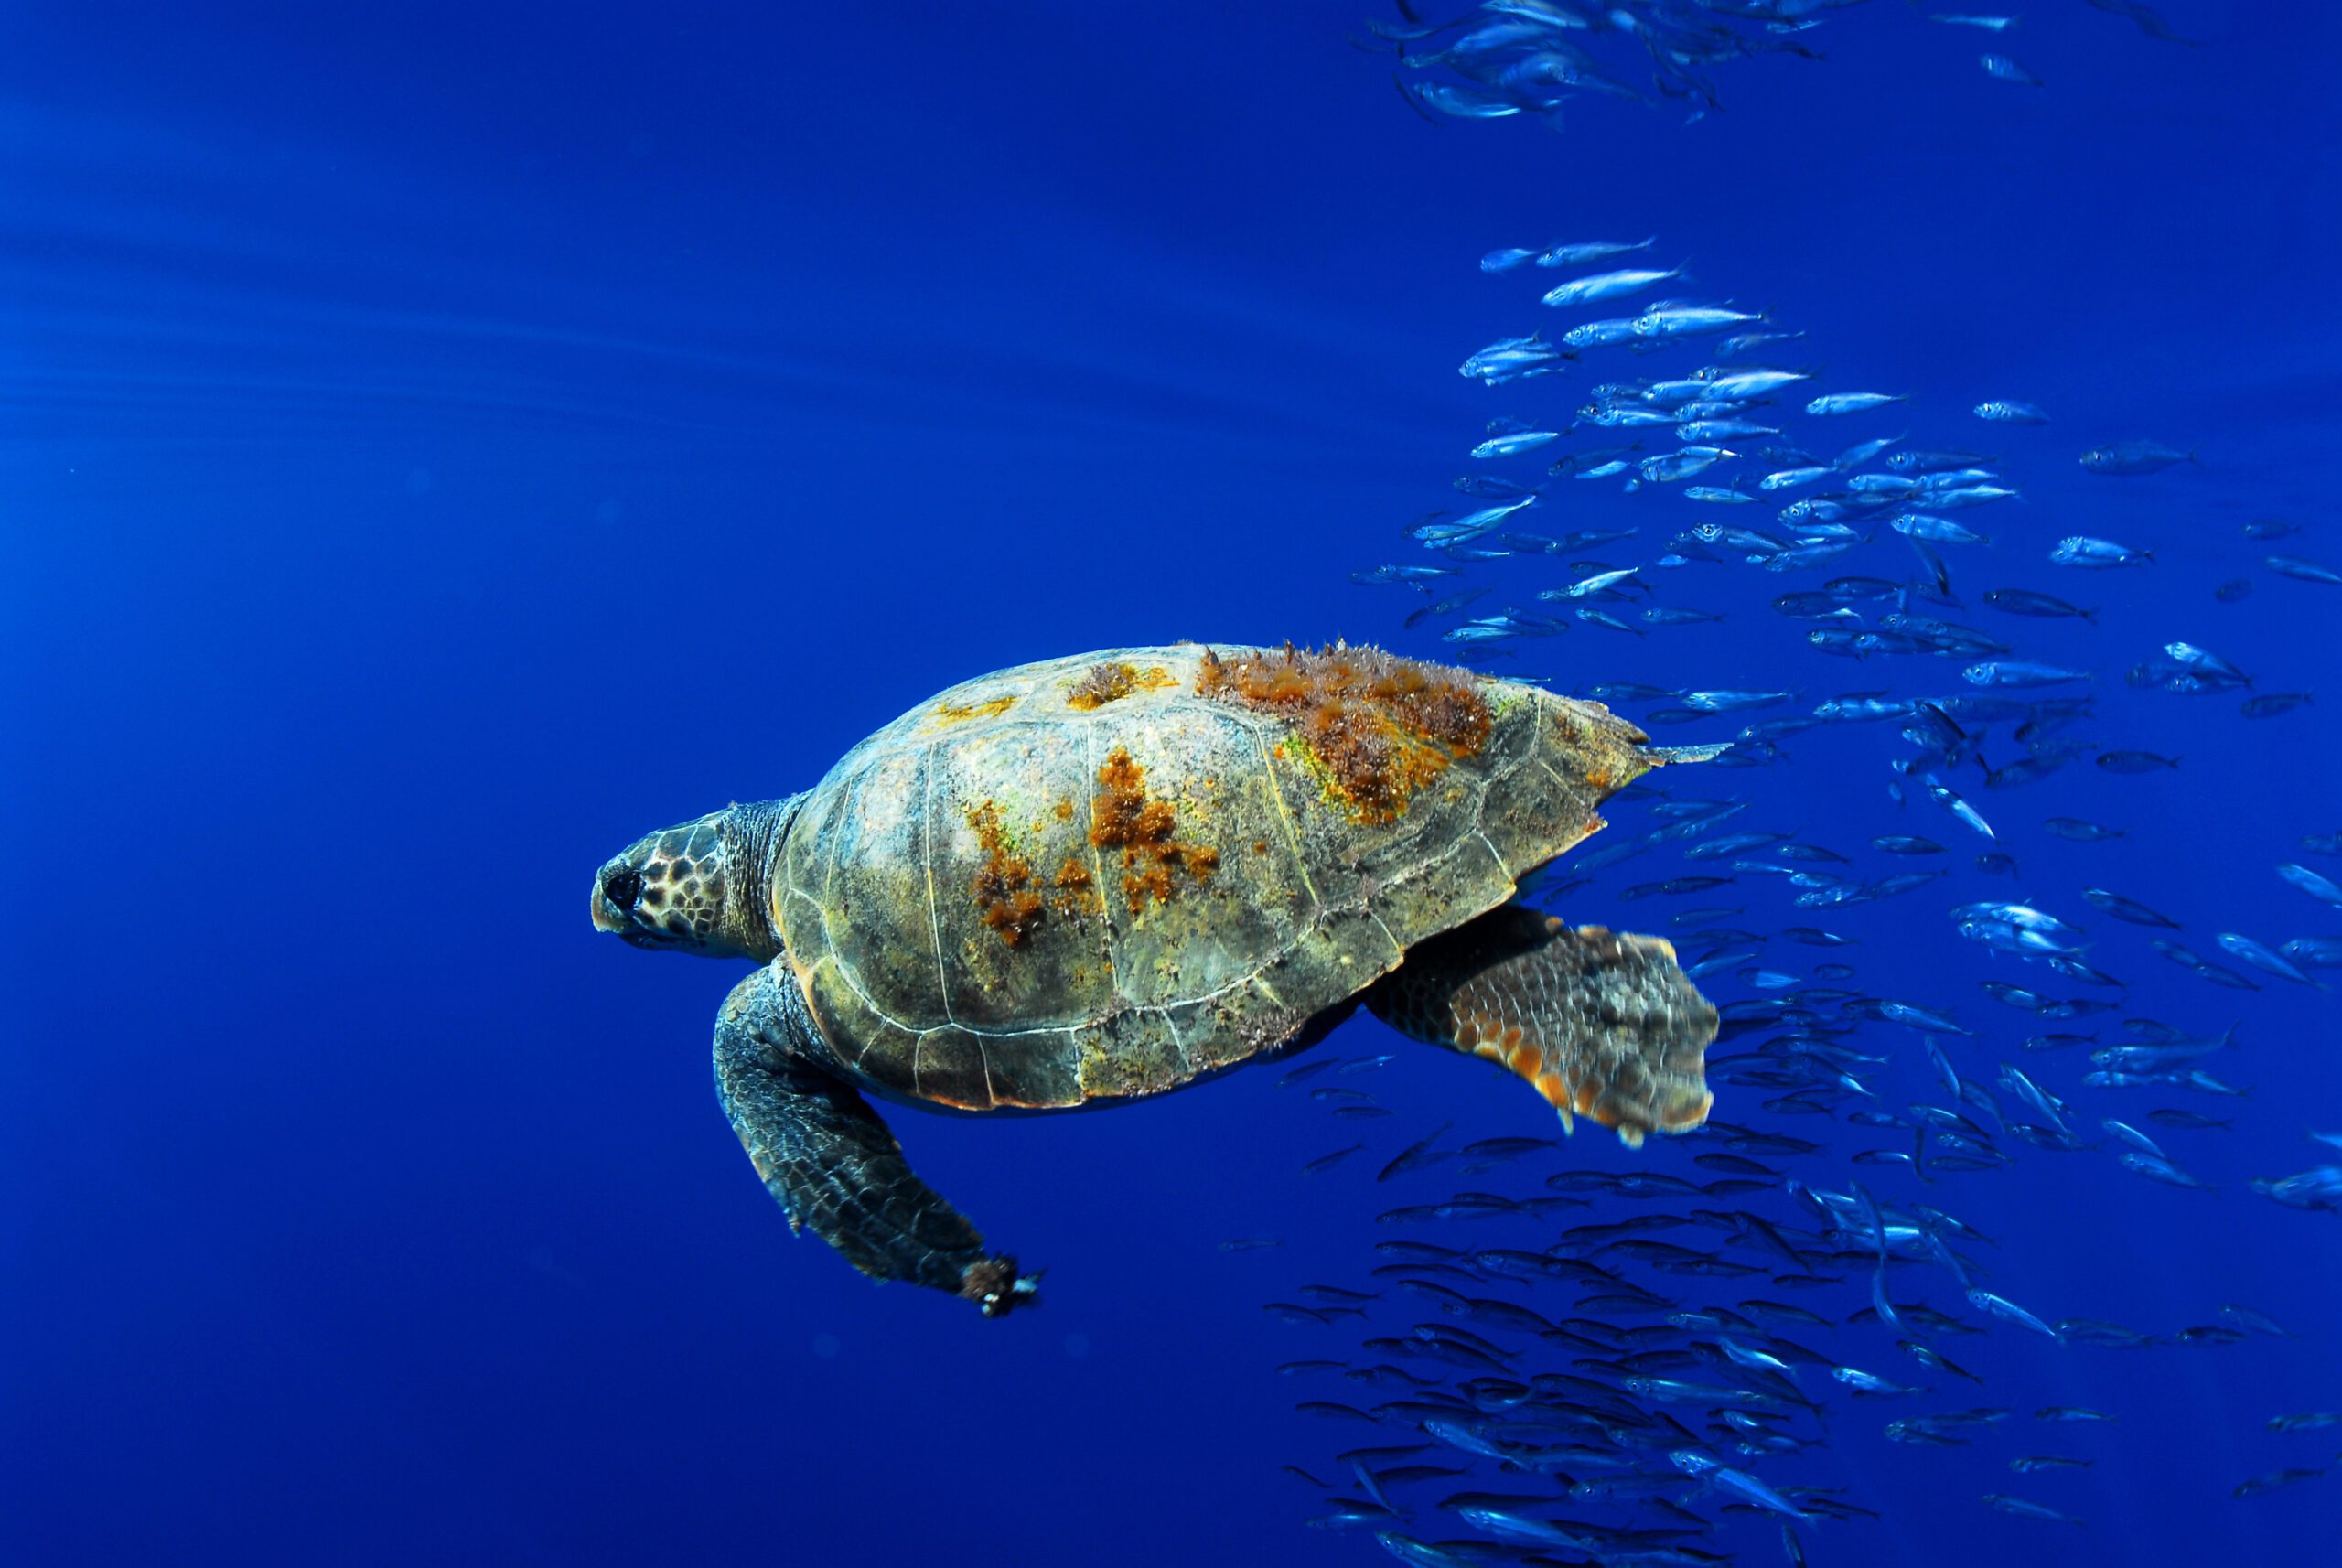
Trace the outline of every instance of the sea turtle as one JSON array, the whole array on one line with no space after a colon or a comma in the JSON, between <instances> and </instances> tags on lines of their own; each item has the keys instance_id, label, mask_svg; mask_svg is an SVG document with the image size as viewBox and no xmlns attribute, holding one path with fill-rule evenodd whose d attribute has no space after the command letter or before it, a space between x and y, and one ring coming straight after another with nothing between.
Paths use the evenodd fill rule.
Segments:
<instances>
[{"instance_id":1,"label":"sea turtle","mask_svg":"<svg viewBox=\"0 0 2342 1568\"><path fill-rule=\"evenodd\" d=\"M714 1051L720 1100L758 1173L796 1229L809 1226L865 1274L953 1291L994 1316L1036 1299L1036 1277L985 1249L975 1227L918 1177L864 1094L965 1111L1064 1109L1160 1093L1253 1057L1312 1045L1363 1003L1405 1035L1504 1062L1558 1108L1616 1128L1625 1142L1699 1126L1710 1106L1703 1059L1718 1021L1661 940L1565 925L1513 902L1517 880L1603 826L1595 806L1657 764L1714 755L1714 748L1661 749L1602 706L1363 647L1266 650L1178 644L1038 661L967 682L919 706L855 747L810 792L723 810L639 841L594 875L593 922L635 945L758 961L721 1007Z\"/></svg>"}]
</instances>

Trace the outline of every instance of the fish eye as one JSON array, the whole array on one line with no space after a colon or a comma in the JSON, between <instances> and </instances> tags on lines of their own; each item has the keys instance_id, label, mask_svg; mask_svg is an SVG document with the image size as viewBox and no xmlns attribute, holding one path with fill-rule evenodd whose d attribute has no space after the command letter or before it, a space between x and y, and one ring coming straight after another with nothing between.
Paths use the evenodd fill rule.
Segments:
<instances>
[{"instance_id":1,"label":"fish eye","mask_svg":"<svg viewBox=\"0 0 2342 1568\"><path fill-rule=\"evenodd\" d=\"M639 871L631 867L626 867L606 874L603 883L604 897L620 910L631 912L642 890L642 878Z\"/></svg>"}]
</instances>

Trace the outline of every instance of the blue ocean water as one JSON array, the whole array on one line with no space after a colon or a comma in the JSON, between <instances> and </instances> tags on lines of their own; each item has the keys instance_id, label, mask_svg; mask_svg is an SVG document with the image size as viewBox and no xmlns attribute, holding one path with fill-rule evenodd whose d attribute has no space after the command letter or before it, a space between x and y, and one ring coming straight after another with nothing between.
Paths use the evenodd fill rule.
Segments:
<instances>
[{"instance_id":1,"label":"blue ocean water","mask_svg":"<svg viewBox=\"0 0 2342 1568\"><path fill-rule=\"evenodd\" d=\"M789 1239L708 1088L713 1011L739 968L624 950L590 930L582 897L595 866L638 834L734 800L808 788L854 741L933 692L990 668L1132 643L1370 640L1453 658L1423 596L1352 573L1454 564L1477 604L1561 613L1569 629L1499 642L1491 673L1797 694L1795 703L1655 730L1700 742L1851 693L1971 692L1966 659L1830 657L1770 601L1848 575L1910 581L1920 560L1877 521L1845 555L1775 573L1676 535L1705 522L1778 529L1765 504L1707 507L1619 479L1546 481L1555 456L1640 435L1580 430L1536 456L1477 465L1494 417L1559 429L1602 383L1682 373L1703 354L1592 350L1563 373L1491 390L1455 368L1477 349L1608 311L1542 310L1554 273L1482 273L1485 252L1653 235L1663 293L1761 311L1800 337L1732 361L1811 372L1782 403L1786 440L1975 449L2023 498L1957 513L1989 546L1943 546L1956 607L1912 601L2095 680L2047 738L2179 759L2125 776L2084 754L2032 783L1994 789L1970 760L1939 775L1988 818L2018 874L1991 875L1987 847L1892 764L1918 755L1893 723L1824 725L1667 777L1669 794L1741 802L1715 831L1772 830L1836 850L1854 879L1945 868L1927 886L1838 909L1753 871L1698 897L1626 895L1714 865L1677 840L1572 879L1566 862L1540 895L1571 918L1665 930L1687 902L1727 908L1798 997L1817 986L1947 1012L1966 1032L1935 1037L1999 1115L2027 1113L1995 1084L2012 1062L2069 1104L2078 1151L1986 1130L2006 1163L1973 1172L1854 1163L1911 1133L1846 1118L1872 1099L1745 1082L1778 1029L1741 1028L1710 1050L1720 1120L1819 1146L1754 1156L1801 1185L1955 1216L1976 1282L2047 1320L2103 1319L2158 1341L2134 1349L2054 1341L1971 1310L1934 1264L1890 1284L1984 1331L1933 1337L1981 1380L1929 1371L1858 1313L1868 1277L1799 1295L1806 1348L1928 1392L1858 1400L1814 1369L1804 1447L1726 1461L1877 1516L1796 1526L1813 1563L2327 1561L2342 1517L2342 1428L2272 1432L2271 1418L2342 1407L2336 1216L2279 1205L2252 1180L2342 1164L2334 996L2230 958L2217 935L2331 936L2337 910L2278 879L2341 862L2339 588L2261 564L2273 553L2335 565L2337 151L2327 7L2168 0L2160 14L2191 44L2078 0L2027 0L2022 27L1998 36L1874 0L1766 49L1700 65L1718 106L1572 96L1558 124L1423 113L1362 0L1269 5L192 7L27 2L0 48L0 797L19 866L8 903L0 1202L0 1561L38 1564L929 1561L972 1554L1031 1564L1385 1562L1378 1530L1427 1541L1488 1541L1438 1500L1472 1488L1553 1496L1553 1516L1674 1529L1644 1495L1577 1498L1449 1447L1417 1456L1472 1477L1393 1488L1406 1517L1332 1530L1327 1497L1359 1494L1338 1453L1430 1440L1298 1402L1372 1409L1395 1392L1300 1362L1370 1365L1368 1337L1445 1319L1373 1272L1399 1239L1469 1248L1543 1246L1564 1226L1656 1211L1609 1192L1563 1217L1377 1222L1461 1191L1544 1192L1572 1169L1710 1180L1722 1133L1637 1151L1595 1130L1509 1169L1465 1175L1460 1157L1376 1180L1399 1150L1446 1125L1441 1144L1552 1133L1521 1086L1359 1017L1317 1049L1387 1064L1284 1090L1269 1066L1107 1113L1007 1121L894 1112L919 1168L1001 1245L1049 1272L1039 1310L992 1323L939 1294L871 1287L814 1240ZM1566 553L1455 563L1408 537L1459 474L1548 486L1508 528L1633 535ZM2122 1020L2238 1040L2204 1064L2241 1095L2090 1087L2086 1047L2035 1054L2024 1038L2054 1029L2132 1039ZM1947 911L2022 898L2082 929L2099 987L1961 939ZM1926 1035L1864 1020L1846 1047L1879 1112L1942 1101ZM1722 613L1640 636L1576 620L1537 592L1639 564L1649 603ZM2164 692L2124 679L2174 639L2316 701L2265 720L2238 692ZM1719 1522L1665 1544L1778 1561L1777 1521L1687 1485L1665 1495ZM2152 1182L2118 1165L2101 1117L2123 1117L2210 1191ZM2094 575L2048 564L2070 533L2152 549L2154 564ZM2135 478L2076 461L2107 442L2152 439L2197 459ZM1482 1329L1522 1374L1586 1370L1585 1350ZM1964 1446L1892 1442L1888 1421L2003 1408L2006 1419L1954 1430ZM1765 1283L1631 1269L1685 1305L1733 1304ZM1988 589L2052 592L2099 610L2094 625L1999 614ZM2115 1004L2046 1024L1979 989L1981 981ZM1802 395L1859 388L1909 400L1870 413L1809 417ZM2141 899L2185 928L2163 933L2109 918L2085 887ZM1814 1228L1778 1182L1762 1195L1697 1200ZM2158 954L2164 934L2258 983L2227 987ZM1664 824L1623 798L1582 855ZM1729 967L1702 978L1720 1005L1783 996ZM1262 1310L1379 1289L1366 1318ZM1338 1120L1309 1090L1357 1088L1391 1114ZM2047 410L2041 426L1982 424L1989 398ZM2086 1520L2081 1529L1988 1508L2012 1495ZM1648 51L1597 40L1650 93ZM1919 861L1868 845L1924 835L1947 852ZM2004 53L2043 84L1994 80L1978 56ZM2119 828L2096 843L2061 839L2053 817ZM2089 1468L2013 1474L2030 1455L2090 1459ZM2171 1131L2143 1119L2176 1107L2223 1120ZM1854 940L1822 950L1778 934L1825 926ZM2025 754L2003 722L1985 733L1996 765ZM2236 1498L2249 1478L2335 1472ZM1313 1176L1302 1166L1354 1142L1359 1155Z\"/></svg>"}]
</instances>

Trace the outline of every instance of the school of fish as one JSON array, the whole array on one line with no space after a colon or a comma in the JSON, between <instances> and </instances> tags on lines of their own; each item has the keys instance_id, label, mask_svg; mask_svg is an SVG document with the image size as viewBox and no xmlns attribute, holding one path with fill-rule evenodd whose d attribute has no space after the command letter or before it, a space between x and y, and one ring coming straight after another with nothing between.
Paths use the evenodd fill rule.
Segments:
<instances>
[{"instance_id":1,"label":"school of fish","mask_svg":"<svg viewBox=\"0 0 2342 1568\"><path fill-rule=\"evenodd\" d=\"M2028 880L2025 859L2047 837L2086 845L2125 837L2125 824L2041 811L2032 788L2068 770L2168 788L2186 760L2110 731L2099 700L2115 689L2232 704L2238 724L2278 719L2311 705L2193 640L2049 660L2026 651L2040 628L2069 622L2095 639L2102 603L2154 562L2155 540L2063 532L2024 517L2012 449L2121 482L2188 483L2204 458L2168 431L2061 447L2059 413L2011 395L1972 404L1969 427L1921 435L1903 420L1917 388L1835 385L1802 333L1667 263L1656 236L1568 236L1487 252L1480 270L1520 277L1522 330L1481 345L1457 367L1506 406L1459 449L1458 499L1402 526L1391 553L1351 580L1410 599L1402 625L1435 656L1535 681L1543 668L1597 671L1637 639L1737 616L1756 584L1774 618L1740 635L1842 660L1861 689L1823 694L1800 682L1678 688L1581 681L1571 688L1641 723L1735 742L1710 769L1767 770L1834 732L1857 732L1898 829L1802 826L1727 771L1626 790L1613 827L1544 875L1540 902L1645 901L1724 1019L1708 1064L1717 1113L1673 1162L1587 1170L1551 1138L1431 1132L1395 1150L1356 1140L1307 1160L1304 1175L1386 1192L1381 1240L1356 1280L1296 1283L1266 1308L1312 1346L1280 1369L1339 1438L1292 1473L1319 1497L1313 1526L1359 1532L1409 1564L1725 1563L1727 1525L1761 1523L1793 1565L1825 1534L1878 1516L1893 1500L1794 1482L1797 1455L1829 1444L1832 1423L1870 1422L1892 1444L2004 1452L2009 1482L1975 1504L2043 1527L2083 1527L2058 1478L2093 1465L2092 1432L2121 1414L1989 1390L1962 1346L1991 1335L2036 1336L2062 1355L2112 1348L2169 1355L2306 1334L2206 1282L2195 1321L2142 1326L2072 1316L2014 1293L1998 1241L1958 1216L1962 1187L2043 1158L2100 1162L2115 1203L2135 1180L2173 1189L2167 1203L2271 1202L2319 1227L2342 1211L2342 1132L2238 1193L2198 1178L2190 1154L2230 1129L2271 1047L2254 1037L2251 994L2270 986L2327 989L2342 941L2314 928L2342 911L2342 831L2298 822L2298 858L2246 873L2294 890L2290 930L2207 930L2115 886ZM1574 92L1714 106L1705 67L1761 49L1789 49L1845 0L1493 0L1450 20L1370 24L1418 110L1462 119L1552 114ZM1864 906L1892 898L1939 901L1938 979L1924 996L1880 995L1860 986ZM2236 575L2205 596L2230 605L2276 578L2310 615L2342 573L2313 555L2297 522L2261 518L2231 538ZM2342 1456L2313 1445L2342 1412L2272 1412L2261 1441L2292 1461L2232 1482L2236 1499L2342 1478ZM1394 1113L1367 1086L1390 1058L1311 1055L1279 1081L1359 1131ZM1535 531L1602 490L1628 495L1648 522ZM2188 44L2143 4L2088 0L2155 38ZM1938 14L1937 22L1999 38L2014 18ZM1805 1135L1799 1118L1852 1128L1865 1147ZM2005 55L1988 54L1990 75L2039 84ZM1862 1560L1861 1536L1839 1533L1836 1556Z\"/></svg>"}]
</instances>

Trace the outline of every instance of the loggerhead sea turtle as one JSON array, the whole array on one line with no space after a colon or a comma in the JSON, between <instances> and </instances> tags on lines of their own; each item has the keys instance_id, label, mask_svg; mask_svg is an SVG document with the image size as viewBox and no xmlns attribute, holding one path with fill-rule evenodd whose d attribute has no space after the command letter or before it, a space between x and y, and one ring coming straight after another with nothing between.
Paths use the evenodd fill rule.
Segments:
<instances>
[{"instance_id":1,"label":"loggerhead sea turtle","mask_svg":"<svg viewBox=\"0 0 2342 1568\"><path fill-rule=\"evenodd\" d=\"M1710 1106L1703 1059L1718 1021L1660 939L1567 926L1513 902L1518 880L1602 826L1595 806L1658 763L1711 757L1716 748L1648 748L1644 733L1597 705L1362 647L1271 650L1184 644L1058 658L981 677L920 705L856 746L810 792L727 808L641 840L596 872L590 899L595 926L637 945L758 961L721 1006L714 1050L720 1100L758 1173L796 1229L808 1225L865 1273L955 1292L994 1316L1035 1299L1036 1277L985 1250L974 1226L918 1177L863 1093L966 1111L1064 1109L1160 1093L1260 1054L1302 1049L1365 1005L1407 1036L1504 1062L1558 1108L1616 1128L1625 1142L1699 1126Z\"/></svg>"}]
</instances>

